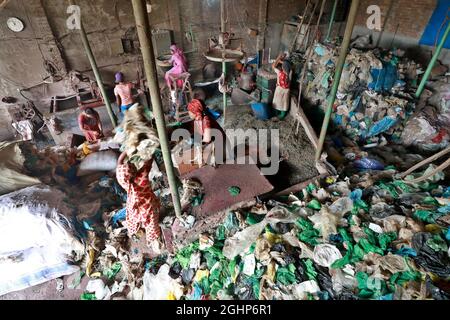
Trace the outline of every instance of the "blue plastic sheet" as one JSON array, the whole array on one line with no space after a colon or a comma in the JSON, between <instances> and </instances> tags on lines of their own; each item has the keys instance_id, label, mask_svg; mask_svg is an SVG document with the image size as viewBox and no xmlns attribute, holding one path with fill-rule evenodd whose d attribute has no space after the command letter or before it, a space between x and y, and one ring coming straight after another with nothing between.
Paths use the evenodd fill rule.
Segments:
<instances>
[{"instance_id":1,"label":"blue plastic sheet","mask_svg":"<svg viewBox=\"0 0 450 320\"><path fill-rule=\"evenodd\" d=\"M360 189L356 189L354 190L350 193L350 194L349 198L353 201L361 200L362 194L362 190Z\"/></svg>"},{"instance_id":2,"label":"blue plastic sheet","mask_svg":"<svg viewBox=\"0 0 450 320\"><path fill-rule=\"evenodd\" d=\"M207 114L212 118L215 120L218 120L216 119L220 118L221 114L218 112L211 109L207 107L206 110Z\"/></svg>"},{"instance_id":3,"label":"blue plastic sheet","mask_svg":"<svg viewBox=\"0 0 450 320\"><path fill-rule=\"evenodd\" d=\"M198 283L194 282L193 287L193 291L190 297L190 300L201 300L202 293L202 289Z\"/></svg>"},{"instance_id":4,"label":"blue plastic sheet","mask_svg":"<svg viewBox=\"0 0 450 320\"><path fill-rule=\"evenodd\" d=\"M325 48L323 46L319 45L317 45L314 50L316 54L317 53L320 56L324 56L325 54Z\"/></svg>"},{"instance_id":5,"label":"blue plastic sheet","mask_svg":"<svg viewBox=\"0 0 450 320\"><path fill-rule=\"evenodd\" d=\"M385 63L387 64L383 64L383 69L371 69L370 72L374 80L373 82L368 84L368 88L375 91L379 92L384 91L390 91L398 79L398 74L396 66L390 63Z\"/></svg>"},{"instance_id":6,"label":"blue plastic sheet","mask_svg":"<svg viewBox=\"0 0 450 320\"><path fill-rule=\"evenodd\" d=\"M380 162L374 159L367 158L364 158L354 161L354 167L358 169L369 170L382 170L384 169L384 165Z\"/></svg>"},{"instance_id":7,"label":"blue plastic sheet","mask_svg":"<svg viewBox=\"0 0 450 320\"><path fill-rule=\"evenodd\" d=\"M446 187L442 196L446 198L450 198L450 187Z\"/></svg>"},{"instance_id":8,"label":"blue plastic sheet","mask_svg":"<svg viewBox=\"0 0 450 320\"><path fill-rule=\"evenodd\" d=\"M126 208L123 208L116 212L112 217L113 226L117 226L117 223L126 219Z\"/></svg>"},{"instance_id":9,"label":"blue plastic sheet","mask_svg":"<svg viewBox=\"0 0 450 320\"><path fill-rule=\"evenodd\" d=\"M450 213L450 205L446 205L448 206L444 206L437 209L438 212L443 214L447 214Z\"/></svg>"},{"instance_id":10,"label":"blue plastic sheet","mask_svg":"<svg viewBox=\"0 0 450 320\"><path fill-rule=\"evenodd\" d=\"M403 256L415 257L417 256L417 252L412 248L408 247L405 246L396 251L395 254Z\"/></svg>"},{"instance_id":11,"label":"blue plastic sheet","mask_svg":"<svg viewBox=\"0 0 450 320\"><path fill-rule=\"evenodd\" d=\"M94 230L86 220L83 220L83 227L87 230L92 231Z\"/></svg>"},{"instance_id":12,"label":"blue plastic sheet","mask_svg":"<svg viewBox=\"0 0 450 320\"><path fill-rule=\"evenodd\" d=\"M337 126L341 126L343 123L343 115L335 115L333 120L334 122Z\"/></svg>"},{"instance_id":13,"label":"blue plastic sheet","mask_svg":"<svg viewBox=\"0 0 450 320\"><path fill-rule=\"evenodd\" d=\"M375 136L379 134L388 130L396 124L398 120L388 116L378 121L370 128L367 136L370 137Z\"/></svg>"},{"instance_id":14,"label":"blue plastic sheet","mask_svg":"<svg viewBox=\"0 0 450 320\"><path fill-rule=\"evenodd\" d=\"M393 297L394 295L395 294L391 293L380 297L378 300L393 300Z\"/></svg>"}]
</instances>

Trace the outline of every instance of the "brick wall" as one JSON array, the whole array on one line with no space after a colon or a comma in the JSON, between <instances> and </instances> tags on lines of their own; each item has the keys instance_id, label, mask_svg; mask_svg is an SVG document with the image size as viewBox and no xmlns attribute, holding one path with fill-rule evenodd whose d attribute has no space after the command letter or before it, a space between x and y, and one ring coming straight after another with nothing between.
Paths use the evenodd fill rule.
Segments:
<instances>
[{"instance_id":1,"label":"brick wall","mask_svg":"<svg viewBox=\"0 0 450 320\"><path fill-rule=\"evenodd\" d=\"M420 39L425 28L437 4L437 0L362 0L360 6L356 22L356 25L362 26L366 26L366 21L369 16L366 12L369 5L378 5L381 10L381 25L385 25L384 31L394 33L398 27L397 34L413 38Z\"/></svg>"}]
</instances>

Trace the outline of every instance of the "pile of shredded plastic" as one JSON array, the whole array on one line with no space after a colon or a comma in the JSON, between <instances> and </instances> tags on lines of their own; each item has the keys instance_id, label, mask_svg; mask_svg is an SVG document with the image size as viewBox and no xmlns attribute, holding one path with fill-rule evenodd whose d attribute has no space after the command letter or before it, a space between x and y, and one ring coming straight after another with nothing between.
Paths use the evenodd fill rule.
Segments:
<instances>
[{"instance_id":1,"label":"pile of shredded plastic","mask_svg":"<svg viewBox=\"0 0 450 320\"><path fill-rule=\"evenodd\" d=\"M124 227L110 225L108 245L101 255L110 257L109 263L103 263L103 275L108 275L111 285L106 298L111 298L112 288L116 294L113 298L121 295L118 290L125 292L128 299L185 299L189 300L210 299L309 299L313 300L346 299L449 299L450 253L450 188L443 184L444 174L438 174L417 185L407 183L411 176L402 181L393 178L396 172L393 168L382 171L357 173L345 179L330 176L307 186L302 192L247 208L228 213L223 223L210 234L202 234L197 241L177 251L175 255L162 255L155 259L146 259L144 263L132 260L132 253L126 251L117 239L127 239ZM95 293L86 293L84 298L96 298ZM122 290L131 283L129 290Z\"/></svg>"}]
</instances>

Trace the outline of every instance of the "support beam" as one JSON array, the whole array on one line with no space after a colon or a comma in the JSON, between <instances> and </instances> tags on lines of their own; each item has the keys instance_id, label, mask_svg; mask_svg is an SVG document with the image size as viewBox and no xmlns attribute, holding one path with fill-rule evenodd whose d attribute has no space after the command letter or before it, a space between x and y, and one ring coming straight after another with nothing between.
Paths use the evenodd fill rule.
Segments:
<instances>
[{"instance_id":1,"label":"support beam","mask_svg":"<svg viewBox=\"0 0 450 320\"><path fill-rule=\"evenodd\" d=\"M223 38L223 34L226 32L225 11L225 0L221 0L220 4L221 12L221 30L222 36ZM223 46L222 59L223 57L222 66L222 72L224 76L224 80L226 83L226 72L225 51L226 48L225 45L225 40L222 45ZM226 91L224 89L223 96L223 109L224 125L225 123L226 117L227 97Z\"/></svg>"},{"instance_id":2,"label":"support beam","mask_svg":"<svg viewBox=\"0 0 450 320\"><path fill-rule=\"evenodd\" d=\"M114 114L105 88L94 56L85 30L82 21L81 17L80 19L80 33L82 42L89 60L90 64L103 98L103 100L107 109L108 114L113 125L115 128L117 125L116 118ZM70 0L71 5L75 5L74 0Z\"/></svg>"},{"instance_id":3,"label":"support beam","mask_svg":"<svg viewBox=\"0 0 450 320\"><path fill-rule=\"evenodd\" d=\"M325 41L328 42L330 37L332 28L334 21L337 7L338 1L339 0L334 0L334 4L332 10L331 16Z\"/></svg>"},{"instance_id":4,"label":"support beam","mask_svg":"<svg viewBox=\"0 0 450 320\"><path fill-rule=\"evenodd\" d=\"M221 18L221 31L222 33L226 32L226 28L225 13L225 0L220 0Z\"/></svg>"},{"instance_id":5,"label":"support beam","mask_svg":"<svg viewBox=\"0 0 450 320\"><path fill-rule=\"evenodd\" d=\"M419 98L423 91L426 83L437 60L444 45L449 34L450 30L450 21L447 25L446 29L442 38L432 57L432 58L423 76L421 81L415 94L416 98Z\"/></svg>"},{"instance_id":6,"label":"support beam","mask_svg":"<svg viewBox=\"0 0 450 320\"><path fill-rule=\"evenodd\" d=\"M258 23L258 33L256 41L256 51L257 55L260 50L264 49L265 43L265 32L267 24L267 16L268 4L268 0L259 0L259 4Z\"/></svg>"},{"instance_id":7,"label":"support beam","mask_svg":"<svg viewBox=\"0 0 450 320\"><path fill-rule=\"evenodd\" d=\"M333 106L335 101L342 72L350 42L360 1L358 0L352 0L343 40L340 50L340 54L337 63L335 71L332 89L329 97L324 119L321 130L315 159L319 161L322 151L328 127L331 116Z\"/></svg>"},{"instance_id":8,"label":"support beam","mask_svg":"<svg viewBox=\"0 0 450 320\"><path fill-rule=\"evenodd\" d=\"M146 8L146 0L132 0L133 11L136 23L137 31L141 49L146 76L150 92L152 106L152 110L154 115L162 152L170 189L174 206L175 213L178 218L181 218L182 211L178 191L177 179L175 173L172 161L168 138L166 130L165 119L161 100L160 91L158 83L155 59L151 37L151 32L149 20Z\"/></svg>"}]
</instances>

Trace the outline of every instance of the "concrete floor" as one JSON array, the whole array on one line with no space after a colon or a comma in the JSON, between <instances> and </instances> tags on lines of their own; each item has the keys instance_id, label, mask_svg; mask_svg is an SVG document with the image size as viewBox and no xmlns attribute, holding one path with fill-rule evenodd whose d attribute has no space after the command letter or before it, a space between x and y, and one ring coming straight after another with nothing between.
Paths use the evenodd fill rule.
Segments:
<instances>
[{"instance_id":1,"label":"concrete floor","mask_svg":"<svg viewBox=\"0 0 450 320\"><path fill-rule=\"evenodd\" d=\"M69 289L68 286L70 282L68 280L69 276L63 277L64 288L61 293L57 291L57 281L56 279L19 291L9 293L0 297L0 300L79 300L82 293L83 293L89 279L88 277L84 276L78 288L74 289Z\"/></svg>"}]
</instances>

